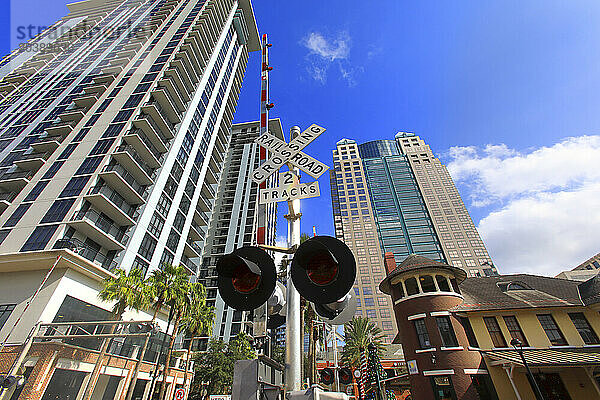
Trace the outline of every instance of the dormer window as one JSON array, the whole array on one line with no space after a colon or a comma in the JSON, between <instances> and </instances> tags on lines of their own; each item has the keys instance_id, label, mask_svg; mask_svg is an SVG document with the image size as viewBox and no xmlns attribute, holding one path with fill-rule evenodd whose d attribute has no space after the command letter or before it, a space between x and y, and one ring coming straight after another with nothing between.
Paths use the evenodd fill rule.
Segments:
<instances>
[{"instance_id":1,"label":"dormer window","mask_svg":"<svg viewBox=\"0 0 600 400\"><path fill-rule=\"evenodd\" d=\"M531 290L531 288L525 284L521 282L498 282L497 284L500 289L504 292L510 291L527 290Z\"/></svg>"}]
</instances>

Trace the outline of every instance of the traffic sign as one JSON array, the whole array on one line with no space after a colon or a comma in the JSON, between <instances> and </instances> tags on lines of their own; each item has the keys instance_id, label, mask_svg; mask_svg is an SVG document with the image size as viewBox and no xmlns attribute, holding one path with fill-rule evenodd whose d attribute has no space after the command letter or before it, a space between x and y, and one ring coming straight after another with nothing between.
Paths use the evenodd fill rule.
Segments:
<instances>
[{"instance_id":1,"label":"traffic sign","mask_svg":"<svg viewBox=\"0 0 600 400\"><path fill-rule=\"evenodd\" d=\"M309 156L301 151L325 131L325 128L312 124L309 128L304 131L289 143L279 139L267 132L258 137L254 142L272 152L271 158L265 162L253 172L252 178L255 183L260 184L277 171L287 162L304 171L309 175L317 179L330 168L325 164Z\"/></svg>"},{"instance_id":2,"label":"traffic sign","mask_svg":"<svg viewBox=\"0 0 600 400\"><path fill-rule=\"evenodd\" d=\"M320 197L319 185L317 181L309 183L304 183L289 187L284 186L280 187L261 189L260 192L260 199L259 203L262 204L292 200L316 197Z\"/></svg>"},{"instance_id":3,"label":"traffic sign","mask_svg":"<svg viewBox=\"0 0 600 400\"><path fill-rule=\"evenodd\" d=\"M185 396L185 389L181 388L179 388L175 390L174 399L177 400L183 400Z\"/></svg>"}]
</instances>

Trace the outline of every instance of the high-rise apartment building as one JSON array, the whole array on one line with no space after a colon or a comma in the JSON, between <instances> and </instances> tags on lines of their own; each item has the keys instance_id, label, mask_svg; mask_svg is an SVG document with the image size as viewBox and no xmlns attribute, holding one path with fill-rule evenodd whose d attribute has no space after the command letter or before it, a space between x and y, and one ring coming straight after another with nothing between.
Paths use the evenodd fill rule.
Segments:
<instances>
[{"instance_id":1,"label":"high-rise apartment building","mask_svg":"<svg viewBox=\"0 0 600 400\"><path fill-rule=\"evenodd\" d=\"M396 331L393 319L390 315L391 305L377 287L384 274L384 254L391 253L398 264L411 254L421 254L431 259L450 263L468 271L471 276L493 275L497 273L473 223L446 168L419 137L411 133L397 133L395 140L377 140L358 145L354 140L344 139L338 142L333 154L334 168L330 173L334 221L336 236L347 244L353 251L357 260L358 270L355 290L360 300L358 315L363 315L375 320L390 338Z\"/></svg>"},{"instance_id":2,"label":"high-rise apartment building","mask_svg":"<svg viewBox=\"0 0 600 400\"><path fill-rule=\"evenodd\" d=\"M232 309L226 306L218 294L217 286L216 263L221 256L243 246L256 245L258 222L258 185L251 180L252 172L260 166L260 148L254 141L259 135L259 121L233 124L229 149L224 157L223 171L217 193L213 216L208 232L198 279L207 287L207 297L209 304L215 305L215 323L212 335L227 341L241 331L253 335L253 325L248 313ZM266 206L266 233L265 244L274 245L276 240L277 203L272 203ZM283 131L280 119L270 119L268 128L271 134L283 140Z\"/></svg>"},{"instance_id":3,"label":"high-rise apartment building","mask_svg":"<svg viewBox=\"0 0 600 400\"><path fill-rule=\"evenodd\" d=\"M387 342L391 343L397 332L395 321L391 312L393 308L389 298L379 291L378 285L385 277L385 270L383 264L383 255L377 235L377 226L373 208L369 196L369 191L363 164L359 156L357 143L353 140L343 139L337 143L337 147L333 152L334 167L330 172L331 191L335 230L336 237L346 243L355 255L357 266L357 276L354 289L359 305L356 315L367 317L376 322L386 335Z\"/></svg>"},{"instance_id":4,"label":"high-rise apartment building","mask_svg":"<svg viewBox=\"0 0 600 400\"><path fill-rule=\"evenodd\" d=\"M70 13L32 41L0 60L0 341L7 357L0 356L0 373L12 362L14 353L36 322L96 321L110 319L111 305L97 299L102 281L117 267L128 271L135 267L149 273L166 262L186 265L191 274L197 274L208 241L213 252L215 239L206 239L208 227L214 216L215 200L231 139L231 126L249 54L261 48L250 0L86 0L69 5ZM89 380L90 365L98 355L93 351L69 352L67 344L52 344L37 343L31 350L39 358L27 358L24 365L37 380L29 381L23 390L27 399L51 398L54 392L75 398ZM107 368L99 380L94 398L124 398L136 349L127 340L105 360ZM152 310L126 311L124 320L151 320ZM176 362L176 375L167 395L170 399L176 386L182 384L183 371ZM48 271L53 271L30 307L26 304ZM155 342L152 338L145 360L157 356ZM164 332L167 315L162 309L156 317ZM139 373L146 379L151 366L143 364ZM66 369L71 382L64 387ZM148 390L148 385L140 385L138 392Z\"/></svg>"}]
</instances>

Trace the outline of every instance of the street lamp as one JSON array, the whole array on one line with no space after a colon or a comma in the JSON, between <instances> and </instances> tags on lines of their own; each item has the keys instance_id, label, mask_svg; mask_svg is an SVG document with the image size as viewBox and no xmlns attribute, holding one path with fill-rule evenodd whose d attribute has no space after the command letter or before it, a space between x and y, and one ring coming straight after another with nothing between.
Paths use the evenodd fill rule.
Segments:
<instances>
[{"instance_id":1,"label":"street lamp","mask_svg":"<svg viewBox=\"0 0 600 400\"><path fill-rule=\"evenodd\" d=\"M524 346L519 339L513 338L510 343L515 349L518 353L526 369L529 380L533 388L535 396L537 400L544 400L544 398L537 383L532 373L524 356L522 347Z\"/></svg>"}]
</instances>

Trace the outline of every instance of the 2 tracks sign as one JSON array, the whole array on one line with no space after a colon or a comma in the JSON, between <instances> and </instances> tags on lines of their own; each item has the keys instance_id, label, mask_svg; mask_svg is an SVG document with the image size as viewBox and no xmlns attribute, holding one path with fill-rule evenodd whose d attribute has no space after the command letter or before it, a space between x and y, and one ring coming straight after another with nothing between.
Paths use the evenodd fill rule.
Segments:
<instances>
[{"instance_id":1,"label":"2 tracks sign","mask_svg":"<svg viewBox=\"0 0 600 400\"><path fill-rule=\"evenodd\" d=\"M256 184L261 184L284 165L289 164L300 169L316 179L317 179L330 168L327 165L302 152L304 148L324 132L325 128L313 124L288 143L266 132L253 141L271 152L271 158L253 172L252 179ZM260 204L314 197L320 196L318 181L300 184L296 175L289 171L280 174L279 187L260 189Z\"/></svg>"}]
</instances>

